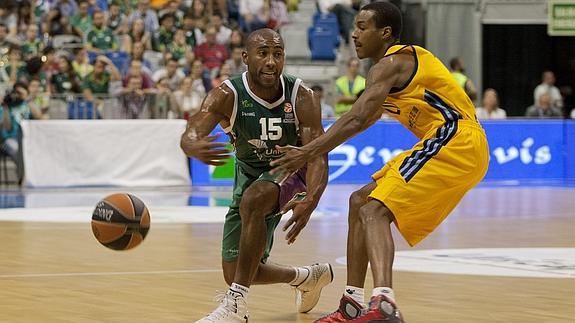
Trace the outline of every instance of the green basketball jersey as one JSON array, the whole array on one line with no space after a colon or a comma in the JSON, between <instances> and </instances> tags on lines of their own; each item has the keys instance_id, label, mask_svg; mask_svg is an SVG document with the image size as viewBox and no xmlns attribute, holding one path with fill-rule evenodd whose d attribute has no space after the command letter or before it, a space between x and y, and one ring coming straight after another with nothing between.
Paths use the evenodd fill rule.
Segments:
<instances>
[{"instance_id":1,"label":"green basketball jersey","mask_svg":"<svg viewBox=\"0 0 575 323\"><path fill-rule=\"evenodd\" d=\"M262 171L270 170L269 162L283 155L276 149L276 145L282 146L287 145L297 145L299 137L298 132L298 120L296 114L296 95L302 80L283 73L280 79L283 90L283 96L274 103L270 103L256 96L249 88L247 78L247 71L241 75L233 77L225 81L226 85L231 88L235 96L234 107L229 126L225 130L232 138L235 148L236 159L242 163Z\"/></svg>"}]
</instances>

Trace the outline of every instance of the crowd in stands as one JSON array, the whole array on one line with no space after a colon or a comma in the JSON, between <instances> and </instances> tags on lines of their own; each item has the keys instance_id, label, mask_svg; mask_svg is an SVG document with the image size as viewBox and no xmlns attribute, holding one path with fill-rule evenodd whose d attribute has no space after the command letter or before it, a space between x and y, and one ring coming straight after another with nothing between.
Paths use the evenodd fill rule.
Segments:
<instances>
[{"instance_id":1,"label":"crowd in stands","mask_svg":"<svg viewBox=\"0 0 575 323\"><path fill-rule=\"evenodd\" d=\"M30 98L22 104L37 106L42 115L32 117L47 118L55 112L50 110L55 101L65 103L70 110L83 105L95 111L94 117L102 117L106 109L117 109L113 115L125 118L187 118L198 110L207 92L230 76L240 74L246 70L242 57L245 36L254 29L264 27L279 28L288 22L287 7L290 0L17 0L6 0L0 2L0 95L18 83L24 85ZM110 99L114 99L120 105L110 105Z\"/></svg>"}]
</instances>

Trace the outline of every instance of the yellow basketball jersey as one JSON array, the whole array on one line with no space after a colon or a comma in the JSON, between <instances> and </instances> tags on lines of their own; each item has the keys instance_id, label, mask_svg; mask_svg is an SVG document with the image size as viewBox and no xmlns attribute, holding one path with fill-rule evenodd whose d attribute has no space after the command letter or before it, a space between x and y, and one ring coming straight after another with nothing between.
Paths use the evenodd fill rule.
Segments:
<instances>
[{"instance_id":1,"label":"yellow basketball jersey","mask_svg":"<svg viewBox=\"0 0 575 323\"><path fill-rule=\"evenodd\" d=\"M392 88L383 107L391 116L399 121L419 138L428 137L431 131L436 131L440 128L451 128L445 124L455 123L459 120L471 120L476 122L475 107L464 91L456 82L447 68L432 53L421 47L409 45L394 45L388 49L386 56L401 54L408 54L414 56L416 64L415 70L407 84L400 88Z\"/></svg>"}]
</instances>

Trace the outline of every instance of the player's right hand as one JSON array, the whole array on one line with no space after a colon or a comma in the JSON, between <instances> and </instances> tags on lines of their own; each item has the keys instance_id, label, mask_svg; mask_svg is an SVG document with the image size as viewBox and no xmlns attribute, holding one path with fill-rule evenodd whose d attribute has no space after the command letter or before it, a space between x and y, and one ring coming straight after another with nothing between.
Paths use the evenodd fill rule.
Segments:
<instances>
[{"instance_id":1,"label":"player's right hand","mask_svg":"<svg viewBox=\"0 0 575 323\"><path fill-rule=\"evenodd\" d=\"M182 137L181 142L181 148L188 157L196 158L206 164L215 166L219 166L225 164L227 159L230 158L231 151L229 149L225 148L227 144L223 142L213 142L221 135L219 134L202 138L198 138L190 135L187 131Z\"/></svg>"}]
</instances>

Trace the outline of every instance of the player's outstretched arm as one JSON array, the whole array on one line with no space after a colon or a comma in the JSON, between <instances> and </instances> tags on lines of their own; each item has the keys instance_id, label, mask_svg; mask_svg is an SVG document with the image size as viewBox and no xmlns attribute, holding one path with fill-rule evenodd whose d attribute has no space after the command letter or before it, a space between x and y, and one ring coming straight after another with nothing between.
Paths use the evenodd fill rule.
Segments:
<instances>
[{"instance_id":1,"label":"player's outstretched arm","mask_svg":"<svg viewBox=\"0 0 575 323\"><path fill-rule=\"evenodd\" d=\"M293 215L286 223L283 228L284 231L289 230L286 235L286 239L289 244L293 243L298 235L307 223L313 211L317 206L327 184L328 176L327 159L327 155L323 153L309 160L306 175L307 194L304 200L300 201L294 201L285 206L282 211L284 213L293 208ZM304 145L321 136L324 132L321 120L321 108L319 97L315 96L312 90L302 85L298 91L296 106L299 122L299 128L300 136Z\"/></svg>"},{"instance_id":2,"label":"player's outstretched arm","mask_svg":"<svg viewBox=\"0 0 575 323\"><path fill-rule=\"evenodd\" d=\"M300 168L309 160L317 156L325 154L352 137L366 129L377 121L380 117L383 111L382 106L391 88L395 86L404 67L401 61L393 55L382 60L371 68L367 79L365 91L353 105L350 111L345 114L335 122L325 134L315 139L308 144L297 149L283 149L285 155L281 158L272 161L271 165L277 167L272 170L272 173L279 173L291 172Z\"/></svg>"},{"instance_id":3,"label":"player's outstretched arm","mask_svg":"<svg viewBox=\"0 0 575 323\"><path fill-rule=\"evenodd\" d=\"M199 112L190 117L186 130L182 136L180 145L185 154L189 157L195 158L209 165L223 165L226 159L230 157L230 150L224 148L227 143L218 142L214 142L219 135L209 136L210 132L216 127L219 122L230 118L234 102L234 94L224 83L210 91L205 99Z\"/></svg>"}]
</instances>

